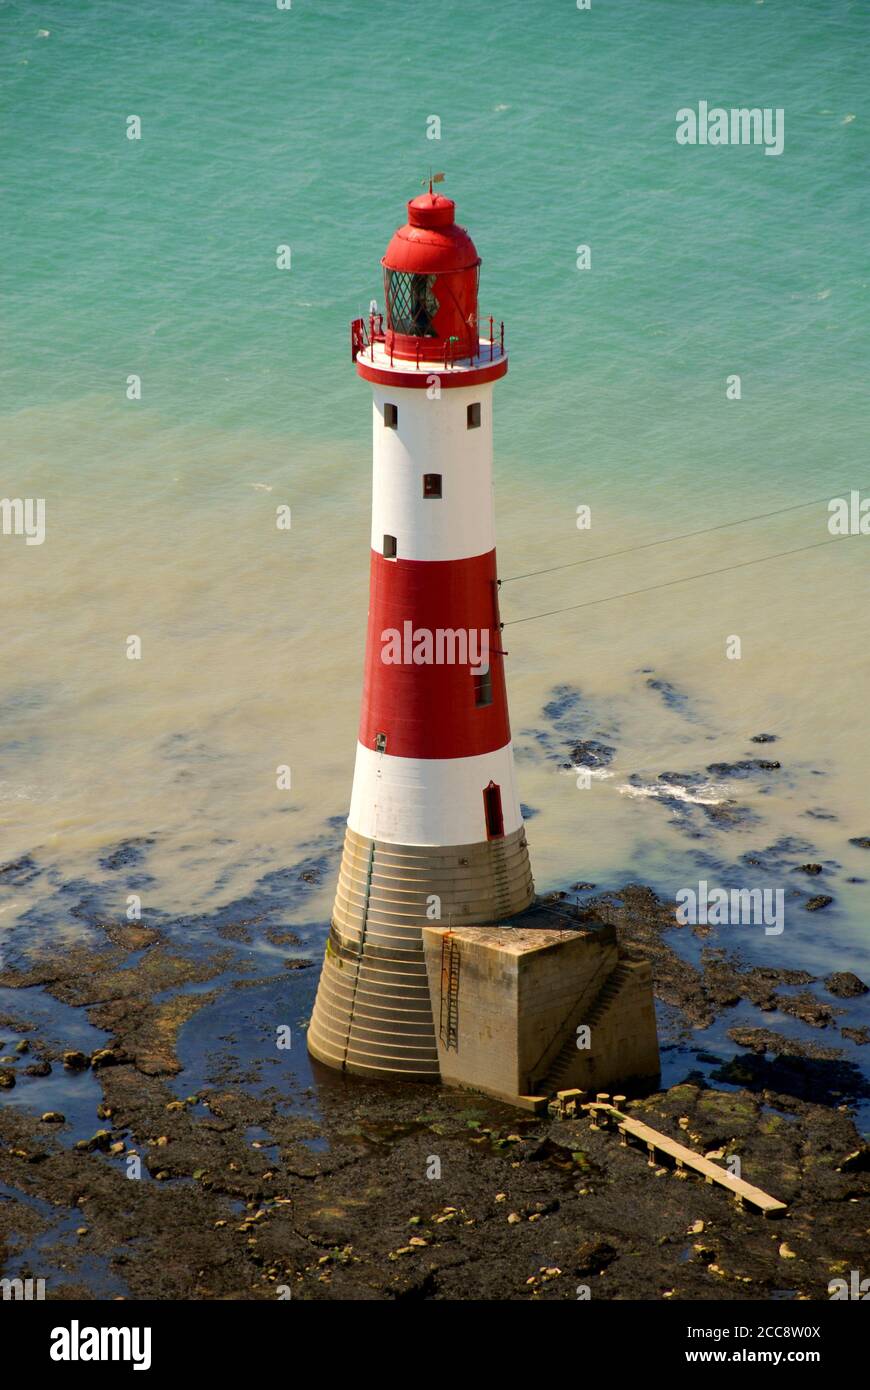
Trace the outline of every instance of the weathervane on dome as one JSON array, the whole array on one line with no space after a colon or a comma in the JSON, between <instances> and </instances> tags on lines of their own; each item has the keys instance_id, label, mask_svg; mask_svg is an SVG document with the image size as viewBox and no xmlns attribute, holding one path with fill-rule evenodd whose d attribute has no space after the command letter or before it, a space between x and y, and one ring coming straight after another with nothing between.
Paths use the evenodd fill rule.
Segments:
<instances>
[{"instance_id":1,"label":"weathervane on dome","mask_svg":"<svg viewBox=\"0 0 870 1390\"><path fill-rule=\"evenodd\" d=\"M433 192L433 183L442 183L445 179L445 172L437 172L433 175L430 168L428 179L428 190L431 195ZM421 185L425 186L427 179L421 180Z\"/></svg>"}]
</instances>

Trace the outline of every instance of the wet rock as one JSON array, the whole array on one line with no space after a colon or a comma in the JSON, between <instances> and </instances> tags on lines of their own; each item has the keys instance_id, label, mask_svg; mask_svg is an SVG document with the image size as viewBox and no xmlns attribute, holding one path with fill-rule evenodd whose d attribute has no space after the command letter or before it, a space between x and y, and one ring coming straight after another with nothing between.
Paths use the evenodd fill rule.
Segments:
<instances>
[{"instance_id":1,"label":"wet rock","mask_svg":"<svg viewBox=\"0 0 870 1390\"><path fill-rule=\"evenodd\" d=\"M535 1201L524 1206L522 1210L526 1216L541 1216L550 1214L558 1210L560 1205L558 1200L554 1198L546 1201Z\"/></svg>"},{"instance_id":2,"label":"wet rock","mask_svg":"<svg viewBox=\"0 0 870 1390\"><path fill-rule=\"evenodd\" d=\"M154 844L153 838L145 837L134 837L120 843L98 861L101 868L110 871L137 866L141 863L147 849Z\"/></svg>"},{"instance_id":3,"label":"wet rock","mask_svg":"<svg viewBox=\"0 0 870 1390\"><path fill-rule=\"evenodd\" d=\"M739 1047L748 1048L752 1053L761 1054L770 1053L778 1057L792 1057L825 1060L835 1060L842 1056L840 1049L826 1048L814 1043L788 1038L769 1029L757 1027L736 1027L727 1031L728 1035ZM728 1063L716 1073L716 1080L727 1080L730 1068L739 1066L740 1059L735 1058L732 1063Z\"/></svg>"},{"instance_id":4,"label":"wet rock","mask_svg":"<svg viewBox=\"0 0 870 1390\"><path fill-rule=\"evenodd\" d=\"M838 1165L838 1170L842 1172L870 1172L870 1146L863 1144L859 1148L846 1156Z\"/></svg>"},{"instance_id":5,"label":"wet rock","mask_svg":"<svg viewBox=\"0 0 870 1390\"><path fill-rule=\"evenodd\" d=\"M794 835L780 835L776 843L768 847L764 853L784 860L786 855L805 855L813 848L809 841L800 839Z\"/></svg>"},{"instance_id":6,"label":"wet rock","mask_svg":"<svg viewBox=\"0 0 870 1390\"><path fill-rule=\"evenodd\" d=\"M594 890L597 884L583 881L579 881L570 885L570 891L579 892Z\"/></svg>"},{"instance_id":7,"label":"wet rock","mask_svg":"<svg viewBox=\"0 0 870 1390\"><path fill-rule=\"evenodd\" d=\"M97 1070L106 1067L119 1065L127 1060L121 1053L112 1048L104 1048L96 1051L91 1055L90 1062L92 1069Z\"/></svg>"},{"instance_id":8,"label":"wet rock","mask_svg":"<svg viewBox=\"0 0 870 1390\"><path fill-rule=\"evenodd\" d=\"M725 762L717 762L707 766L707 772L714 777L727 777L738 778L745 777L754 772L780 770L781 762L762 759L748 759L731 763Z\"/></svg>"},{"instance_id":9,"label":"wet rock","mask_svg":"<svg viewBox=\"0 0 870 1390\"><path fill-rule=\"evenodd\" d=\"M271 943L277 945L301 945L301 938L294 931L284 928L270 927L265 932L266 939Z\"/></svg>"},{"instance_id":10,"label":"wet rock","mask_svg":"<svg viewBox=\"0 0 870 1390\"><path fill-rule=\"evenodd\" d=\"M738 979L732 967L725 961L707 958L704 962L703 985L705 996L717 1013L736 1006L740 1001L742 992Z\"/></svg>"},{"instance_id":11,"label":"wet rock","mask_svg":"<svg viewBox=\"0 0 870 1390\"><path fill-rule=\"evenodd\" d=\"M743 996L752 1003L763 1010L773 1010L779 1007L779 1001L783 996L778 992L777 987L807 985L815 982L815 977L805 971L771 967L753 967L744 971L735 961L729 961L734 972L735 978Z\"/></svg>"},{"instance_id":12,"label":"wet rock","mask_svg":"<svg viewBox=\"0 0 870 1390\"><path fill-rule=\"evenodd\" d=\"M855 1028L845 1026L840 1028L840 1035L859 1045L863 1046L870 1042L870 1028L866 1027Z\"/></svg>"},{"instance_id":13,"label":"wet rock","mask_svg":"<svg viewBox=\"0 0 870 1390\"><path fill-rule=\"evenodd\" d=\"M43 1123L56 1124L61 1124L65 1123L65 1117L61 1112L53 1111L48 1111L42 1114L41 1119Z\"/></svg>"},{"instance_id":14,"label":"wet rock","mask_svg":"<svg viewBox=\"0 0 870 1390\"><path fill-rule=\"evenodd\" d=\"M25 1039L23 1039L16 1043L14 1051L18 1054L24 1054L30 1051L30 1043Z\"/></svg>"},{"instance_id":15,"label":"wet rock","mask_svg":"<svg viewBox=\"0 0 870 1390\"><path fill-rule=\"evenodd\" d=\"M685 693L680 691L671 683L660 678L649 678L646 682L647 688L659 694L667 707L677 712L685 712L689 703L688 697Z\"/></svg>"},{"instance_id":16,"label":"wet rock","mask_svg":"<svg viewBox=\"0 0 870 1390\"><path fill-rule=\"evenodd\" d=\"M684 788L696 788L706 784L707 780L703 774L697 773L678 773L669 771L658 774L658 780L668 785Z\"/></svg>"},{"instance_id":17,"label":"wet rock","mask_svg":"<svg viewBox=\"0 0 870 1390\"><path fill-rule=\"evenodd\" d=\"M717 1257L716 1250L697 1241L693 1246L695 1254L694 1258L704 1265L710 1265L714 1263Z\"/></svg>"},{"instance_id":18,"label":"wet rock","mask_svg":"<svg viewBox=\"0 0 870 1390\"><path fill-rule=\"evenodd\" d=\"M50 1075L52 1070L50 1063L46 1059L38 1062L31 1064L24 1068L25 1074L34 1077L44 1077Z\"/></svg>"},{"instance_id":19,"label":"wet rock","mask_svg":"<svg viewBox=\"0 0 870 1390\"><path fill-rule=\"evenodd\" d=\"M815 1044L798 1044L791 1040L779 1039L779 1049L771 1060L762 1053L742 1053L711 1074L711 1080L761 1093L767 1092L790 1098L790 1102L812 1103L826 1108L829 1124L836 1112L831 1110L832 1101L856 1102L870 1098L870 1089L859 1067L841 1060L836 1050L822 1048ZM792 1049L797 1049L809 1055L791 1055ZM781 1050L784 1041L789 1050Z\"/></svg>"},{"instance_id":20,"label":"wet rock","mask_svg":"<svg viewBox=\"0 0 870 1390\"><path fill-rule=\"evenodd\" d=\"M90 1062L89 1057L83 1052L76 1050L68 1050L63 1053L63 1064L65 1069L72 1071L80 1071L88 1069Z\"/></svg>"},{"instance_id":21,"label":"wet rock","mask_svg":"<svg viewBox=\"0 0 870 1390\"><path fill-rule=\"evenodd\" d=\"M782 1012L798 1018L813 1027L827 1027L833 1020L833 1012L829 1006L821 1002L807 990L795 995L773 994L772 999L775 1008Z\"/></svg>"},{"instance_id":22,"label":"wet rock","mask_svg":"<svg viewBox=\"0 0 870 1390\"><path fill-rule=\"evenodd\" d=\"M751 736L750 741L754 743L763 744L771 743L777 741L777 736L769 733L762 733L762 734Z\"/></svg>"},{"instance_id":23,"label":"wet rock","mask_svg":"<svg viewBox=\"0 0 870 1390\"><path fill-rule=\"evenodd\" d=\"M514 1161L523 1162L538 1162L550 1156L553 1150L550 1139L536 1136L530 1136L514 1146L511 1152Z\"/></svg>"},{"instance_id":24,"label":"wet rock","mask_svg":"<svg viewBox=\"0 0 870 1390\"><path fill-rule=\"evenodd\" d=\"M743 825L750 825L757 822L758 818L750 808L743 806L732 800L728 800L715 804L702 804L701 809L708 820L719 828L731 828Z\"/></svg>"},{"instance_id":25,"label":"wet rock","mask_svg":"<svg viewBox=\"0 0 870 1390\"><path fill-rule=\"evenodd\" d=\"M840 998L852 998L868 993L868 986L853 972L845 971L843 972L835 972L825 977L824 983L829 992Z\"/></svg>"},{"instance_id":26,"label":"wet rock","mask_svg":"<svg viewBox=\"0 0 870 1390\"><path fill-rule=\"evenodd\" d=\"M804 905L805 909L810 912L820 911L830 905L834 900L832 896L824 894L819 894L807 900Z\"/></svg>"},{"instance_id":27,"label":"wet rock","mask_svg":"<svg viewBox=\"0 0 870 1390\"><path fill-rule=\"evenodd\" d=\"M616 751L614 747L602 743L595 740L580 741L570 750L571 765L575 767L598 768L607 766L612 762Z\"/></svg>"},{"instance_id":28,"label":"wet rock","mask_svg":"<svg viewBox=\"0 0 870 1390\"><path fill-rule=\"evenodd\" d=\"M156 978L140 977L140 984L149 994L144 998L133 994L109 1000L92 1008L91 1022L123 1039L124 1056L132 1059L139 1072L153 1076L178 1074L180 1067L175 1051L175 1041L182 1026L200 1010L213 1002L216 996L214 990L191 994L176 993L172 997L155 1004L149 996L153 990L166 988L164 981L167 976L175 983L186 983L218 973L214 964L185 966L177 957L164 957L161 963L154 959Z\"/></svg>"},{"instance_id":29,"label":"wet rock","mask_svg":"<svg viewBox=\"0 0 870 1390\"><path fill-rule=\"evenodd\" d=\"M552 688L549 701L543 708L542 712L544 717L554 723L565 719L570 715L576 716L582 709L582 692L576 687L566 684L562 684Z\"/></svg>"},{"instance_id":30,"label":"wet rock","mask_svg":"<svg viewBox=\"0 0 870 1390\"><path fill-rule=\"evenodd\" d=\"M112 1142L112 1136L110 1131L106 1130L98 1130L90 1140L80 1140L74 1146L76 1150L90 1153L98 1150L106 1153L110 1149Z\"/></svg>"},{"instance_id":31,"label":"wet rock","mask_svg":"<svg viewBox=\"0 0 870 1390\"><path fill-rule=\"evenodd\" d=\"M28 854L14 861L10 861L0 867L0 878L5 883L16 887L25 885L37 877L40 871L34 859Z\"/></svg>"},{"instance_id":32,"label":"wet rock","mask_svg":"<svg viewBox=\"0 0 870 1390\"><path fill-rule=\"evenodd\" d=\"M735 1005L741 999L746 999L757 1008L769 1011L779 1008L781 999L788 996L778 994L777 987L813 983L814 977L805 970L778 970L773 966L755 966L745 969L733 958L720 949L706 949L700 957L703 966L702 983L703 994L714 1016Z\"/></svg>"},{"instance_id":33,"label":"wet rock","mask_svg":"<svg viewBox=\"0 0 870 1390\"><path fill-rule=\"evenodd\" d=\"M616 1259L618 1253L614 1246L605 1240L591 1240L582 1243L577 1251L574 1269L575 1275L579 1276L600 1274Z\"/></svg>"},{"instance_id":34,"label":"wet rock","mask_svg":"<svg viewBox=\"0 0 870 1390\"><path fill-rule=\"evenodd\" d=\"M816 876L823 873L823 865L816 863L807 863L799 866L799 871L811 876Z\"/></svg>"},{"instance_id":35,"label":"wet rock","mask_svg":"<svg viewBox=\"0 0 870 1390\"><path fill-rule=\"evenodd\" d=\"M15 1074L11 1069L4 1068L0 1070L0 1089L10 1089L14 1088L16 1083Z\"/></svg>"},{"instance_id":36,"label":"wet rock","mask_svg":"<svg viewBox=\"0 0 870 1390\"><path fill-rule=\"evenodd\" d=\"M226 923L219 928L217 934L221 939L233 941L244 944L250 944L254 939L252 933L244 924L238 923Z\"/></svg>"},{"instance_id":37,"label":"wet rock","mask_svg":"<svg viewBox=\"0 0 870 1390\"><path fill-rule=\"evenodd\" d=\"M849 839L849 843L857 847L864 849L870 849L870 836L860 836Z\"/></svg>"}]
</instances>

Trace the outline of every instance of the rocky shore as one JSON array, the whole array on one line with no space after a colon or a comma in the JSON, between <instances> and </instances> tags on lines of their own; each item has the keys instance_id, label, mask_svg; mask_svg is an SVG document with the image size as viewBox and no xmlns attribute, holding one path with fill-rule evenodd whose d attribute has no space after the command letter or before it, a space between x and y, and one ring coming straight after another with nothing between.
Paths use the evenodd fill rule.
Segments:
<instances>
[{"instance_id":1,"label":"rocky shore","mask_svg":"<svg viewBox=\"0 0 870 1390\"><path fill-rule=\"evenodd\" d=\"M768 1222L695 1177L648 1166L645 1154L580 1118L532 1117L472 1094L431 1087L381 1086L318 1072L317 1111L310 1091L292 1114L281 1091L249 1089L237 1079L184 1096L175 1048L179 1030L212 996L207 984L226 968L225 957L189 962L154 929L105 926L102 949L79 948L0 975L0 987L20 992L23 1012L34 987L87 1013L112 1039L93 1053L54 1046L21 1017L0 1023L15 1090L21 1099L46 1070L57 1080L57 1108L37 1114L28 1107L0 1106L0 1261L6 1274L51 1278L48 1297L214 1299L277 1298L402 1299L640 1298L713 1299L828 1298L828 1280L862 1265L870 1226L870 1152L857 1133L846 1102L834 1106L810 1099L817 1058L748 1053L758 1066L741 1090L719 1089L697 1077L631 1103L633 1113L701 1153L739 1161L744 1178L790 1204L785 1218ZM736 993L769 1000L783 982L784 972L744 971L716 954L698 974L679 962L666 940L673 913L645 888L631 887L585 905L653 958L662 995L698 1020L728 1005ZM62 1098L87 1076L93 1083L93 1133L71 1143ZM192 989L160 1000L168 986Z\"/></svg>"}]
</instances>

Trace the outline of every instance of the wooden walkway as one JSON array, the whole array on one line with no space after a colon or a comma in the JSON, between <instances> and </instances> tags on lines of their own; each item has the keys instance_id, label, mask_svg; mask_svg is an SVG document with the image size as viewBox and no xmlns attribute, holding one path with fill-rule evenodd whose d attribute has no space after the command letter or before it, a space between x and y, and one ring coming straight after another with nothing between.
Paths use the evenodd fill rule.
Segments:
<instances>
[{"instance_id":1,"label":"wooden walkway","mask_svg":"<svg viewBox=\"0 0 870 1390\"><path fill-rule=\"evenodd\" d=\"M630 1116L624 1114L611 1104L599 1101L584 1107L606 1125L614 1121L625 1146L628 1134L647 1146L650 1165L655 1165L657 1153L665 1154L674 1160L678 1170L688 1168L702 1175L707 1183L715 1183L730 1191L740 1205L746 1203L761 1211L765 1217L780 1216L786 1209L787 1204L770 1196L758 1188L733 1175L708 1159Z\"/></svg>"}]
</instances>

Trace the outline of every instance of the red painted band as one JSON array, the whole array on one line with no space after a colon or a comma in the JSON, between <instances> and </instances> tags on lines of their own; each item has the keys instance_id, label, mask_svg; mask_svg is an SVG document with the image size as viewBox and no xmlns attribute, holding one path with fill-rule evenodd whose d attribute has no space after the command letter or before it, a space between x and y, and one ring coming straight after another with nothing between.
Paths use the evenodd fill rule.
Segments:
<instances>
[{"instance_id":1,"label":"red painted band","mask_svg":"<svg viewBox=\"0 0 870 1390\"><path fill-rule=\"evenodd\" d=\"M392 370L368 365L358 356L356 360L356 369L361 377L377 384L391 386L424 389L429 386L431 377L437 377L442 389L472 386L498 379L506 374L508 365L507 356L477 369L444 368L435 364L426 364L413 371Z\"/></svg>"},{"instance_id":2,"label":"red painted band","mask_svg":"<svg viewBox=\"0 0 870 1390\"><path fill-rule=\"evenodd\" d=\"M480 755L504 747L510 735L498 612L495 550L476 557L449 561L390 560L372 551L370 597L363 696L359 737L365 747L377 748L379 735L386 735L385 753L394 756L427 759L446 759ZM490 694L471 668L484 643L488 644L491 703L477 705L477 697ZM437 657L439 631L442 635L441 662L413 662L414 651L426 658L426 633ZM466 652L454 636L465 633ZM383 660L384 655L401 657L399 662ZM457 658L464 653L469 659L461 665ZM475 647L467 636L473 631Z\"/></svg>"}]
</instances>

